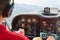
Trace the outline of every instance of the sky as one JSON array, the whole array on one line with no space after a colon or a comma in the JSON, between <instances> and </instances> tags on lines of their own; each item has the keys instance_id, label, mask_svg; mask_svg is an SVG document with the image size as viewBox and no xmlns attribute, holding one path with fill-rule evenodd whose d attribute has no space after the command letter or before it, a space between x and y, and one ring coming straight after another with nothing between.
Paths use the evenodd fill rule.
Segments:
<instances>
[{"instance_id":1,"label":"sky","mask_svg":"<svg viewBox=\"0 0 60 40\"><path fill-rule=\"evenodd\" d=\"M24 4L32 5L43 6L43 7L47 6L51 7L51 6L55 7L54 6L58 7L56 6L60 6L60 0L15 0L15 3Z\"/></svg>"}]
</instances>

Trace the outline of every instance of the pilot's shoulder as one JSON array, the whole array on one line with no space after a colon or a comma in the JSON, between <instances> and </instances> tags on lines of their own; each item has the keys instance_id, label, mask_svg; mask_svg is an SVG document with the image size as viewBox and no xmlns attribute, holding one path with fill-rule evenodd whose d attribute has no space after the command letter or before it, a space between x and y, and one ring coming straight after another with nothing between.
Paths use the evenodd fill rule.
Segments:
<instances>
[{"instance_id":1,"label":"pilot's shoulder","mask_svg":"<svg viewBox=\"0 0 60 40\"><path fill-rule=\"evenodd\" d=\"M18 34L14 32L9 31L11 32L8 31L6 34L7 34L7 36L13 40L29 40L27 37L21 34Z\"/></svg>"}]
</instances>

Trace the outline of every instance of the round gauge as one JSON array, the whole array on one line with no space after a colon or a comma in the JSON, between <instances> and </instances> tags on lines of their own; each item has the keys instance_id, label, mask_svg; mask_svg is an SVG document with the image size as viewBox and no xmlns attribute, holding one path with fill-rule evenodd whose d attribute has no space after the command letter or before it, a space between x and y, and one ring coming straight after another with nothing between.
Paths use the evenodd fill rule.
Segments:
<instances>
[{"instance_id":1,"label":"round gauge","mask_svg":"<svg viewBox=\"0 0 60 40\"><path fill-rule=\"evenodd\" d=\"M57 24L57 26L60 26L60 21L58 21Z\"/></svg>"},{"instance_id":2,"label":"round gauge","mask_svg":"<svg viewBox=\"0 0 60 40\"><path fill-rule=\"evenodd\" d=\"M21 23L21 19L19 19L18 22L19 25Z\"/></svg>"},{"instance_id":3,"label":"round gauge","mask_svg":"<svg viewBox=\"0 0 60 40\"><path fill-rule=\"evenodd\" d=\"M22 18L21 21L24 22L25 22L25 18Z\"/></svg>"},{"instance_id":4,"label":"round gauge","mask_svg":"<svg viewBox=\"0 0 60 40\"><path fill-rule=\"evenodd\" d=\"M27 22L30 23L31 21L31 19L27 19Z\"/></svg>"},{"instance_id":5,"label":"round gauge","mask_svg":"<svg viewBox=\"0 0 60 40\"><path fill-rule=\"evenodd\" d=\"M23 22L21 25L22 28L25 28L25 24Z\"/></svg>"},{"instance_id":6,"label":"round gauge","mask_svg":"<svg viewBox=\"0 0 60 40\"><path fill-rule=\"evenodd\" d=\"M57 31L60 32L60 27L59 28L58 26Z\"/></svg>"}]
</instances>

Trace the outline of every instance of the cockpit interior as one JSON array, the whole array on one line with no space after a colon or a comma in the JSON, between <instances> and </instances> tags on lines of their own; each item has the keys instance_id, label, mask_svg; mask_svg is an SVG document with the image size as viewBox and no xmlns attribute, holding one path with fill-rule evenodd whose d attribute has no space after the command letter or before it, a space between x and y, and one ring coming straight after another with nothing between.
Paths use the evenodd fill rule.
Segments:
<instances>
[{"instance_id":1,"label":"cockpit interior","mask_svg":"<svg viewBox=\"0 0 60 40\"><path fill-rule=\"evenodd\" d=\"M13 18L12 22L11 26L12 24L12 28L11 31L17 31L21 28L22 29L24 29L25 33L25 34L30 40L34 38L35 37L40 37L44 39L45 39L49 36L54 36L55 40L59 40L60 36L60 16L57 17L57 15L60 15L55 13L59 13L56 11L55 12L53 7L53 9L51 8L46 7L45 9L44 7L44 12L41 14L45 16L40 16L40 14L37 15L25 14L18 15ZM56 8L55 10L57 10ZM52 11L53 11L53 12L52 13ZM50 15L50 13L51 13L51 14ZM51 16L53 17L50 17Z\"/></svg>"}]
</instances>

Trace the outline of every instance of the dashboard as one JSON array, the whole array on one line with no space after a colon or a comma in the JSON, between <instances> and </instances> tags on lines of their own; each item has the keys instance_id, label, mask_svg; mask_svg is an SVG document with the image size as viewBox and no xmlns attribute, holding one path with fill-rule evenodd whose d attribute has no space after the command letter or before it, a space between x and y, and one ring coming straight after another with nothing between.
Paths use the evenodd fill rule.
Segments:
<instances>
[{"instance_id":1,"label":"dashboard","mask_svg":"<svg viewBox=\"0 0 60 40\"><path fill-rule=\"evenodd\" d=\"M27 37L31 39L35 37L41 36L41 31L44 34L44 33L50 33L50 34L54 34L54 35L60 32L60 29L59 29L60 27L56 26L59 25L60 22L58 23L58 21L57 18L44 18L44 17L41 17L37 15L25 15L25 14L24 15L18 15L18 16L16 16L13 18L13 20L12 20L12 28L11 31L18 31L21 28L25 30L25 34ZM46 34L45 34L46 35ZM57 35L56 35L57 36Z\"/></svg>"}]
</instances>

